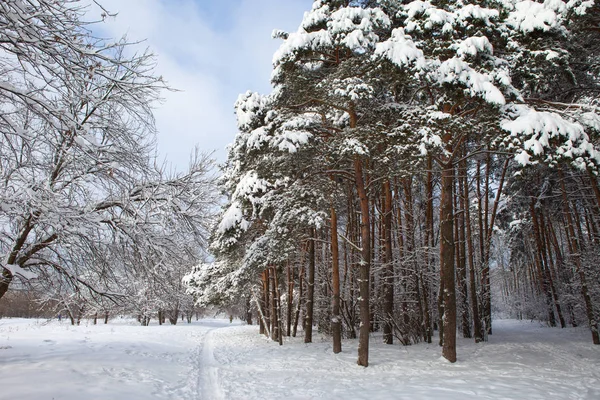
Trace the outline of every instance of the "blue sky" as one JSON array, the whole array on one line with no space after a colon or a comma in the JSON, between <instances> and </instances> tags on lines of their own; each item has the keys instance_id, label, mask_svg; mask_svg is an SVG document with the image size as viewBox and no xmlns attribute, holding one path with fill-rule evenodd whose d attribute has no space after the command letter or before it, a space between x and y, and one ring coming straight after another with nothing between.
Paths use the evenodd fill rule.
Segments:
<instances>
[{"instance_id":1,"label":"blue sky","mask_svg":"<svg viewBox=\"0 0 600 400\"><path fill-rule=\"evenodd\" d=\"M171 86L180 91L164 93L164 103L157 106L155 112L159 132L158 141L160 156L182 171L187 166L190 153L196 144L204 151L215 151L215 156L221 163L226 157L225 146L234 140L236 128L233 106L238 94L250 90L266 93L270 90L269 79L272 67L272 55L279 45L279 41L270 38L273 29L296 31L304 12L311 8L312 0L99 0L110 12L117 12L118 16L109 20L104 28L111 37L120 37L125 34L132 40L146 40L143 45L149 47L158 57L157 73L163 76Z\"/></svg>"}]
</instances>

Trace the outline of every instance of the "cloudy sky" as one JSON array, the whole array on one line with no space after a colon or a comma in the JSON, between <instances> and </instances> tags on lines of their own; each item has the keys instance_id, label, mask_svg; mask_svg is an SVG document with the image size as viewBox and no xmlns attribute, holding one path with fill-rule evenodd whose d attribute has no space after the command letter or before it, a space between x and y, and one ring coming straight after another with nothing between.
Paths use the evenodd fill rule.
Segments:
<instances>
[{"instance_id":1,"label":"cloudy sky","mask_svg":"<svg viewBox=\"0 0 600 400\"><path fill-rule=\"evenodd\" d=\"M164 104L158 105L155 113L159 135L158 139L160 155L181 171L188 165L190 152L196 144L204 151L215 151L215 156L220 163L226 158L225 146L233 141L236 131L233 105L239 94L249 90L265 93L269 91L272 56L280 42L271 38L272 29L296 30L305 11L311 8L312 0L98 0L108 11L119 13L115 19L111 18L104 28L111 37L120 37L125 34L131 40L146 40L143 45L150 48L158 57L158 73L166 79L170 86L181 91L164 93Z\"/></svg>"}]
</instances>

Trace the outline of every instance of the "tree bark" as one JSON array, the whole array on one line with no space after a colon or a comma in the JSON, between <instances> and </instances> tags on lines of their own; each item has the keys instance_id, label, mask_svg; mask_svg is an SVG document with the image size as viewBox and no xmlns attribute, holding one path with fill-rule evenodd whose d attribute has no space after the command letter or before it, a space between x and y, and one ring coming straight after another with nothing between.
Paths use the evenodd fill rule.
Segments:
<instances>
[{"instance_id":1,"label":"tree bark","mask_svg":"<svg viewBox=\"0 0 600 400\"><path fill-rule=\"evenodd\" d=\"M292 332L292 337L296 337L297 333L297 329L299 321L301 308L302 308L303 292L303 286L305 271L304 263L302 261L302 267L298 278L299 282L298 291L298 299L297 306L295 314L293 327Z\"/></svg>"},{"instance_id":2,"label":"tree bark","mask_svg":"<svg viewBox=\"0 0 600 400\"><path fill-rule=\"evenodd\" d=\"M8 269L4 268L2 268L2 274L0 277L0 300L5 295L12 281L14 276L13 275Z\"/></svg>"},{"instance_id":3,"label":"tree bark","mask_svg":"<svg viewBox=\"0 0 600 400\"><path fill-rule=\"evenodd\" d=\"M268 268L263 271L263 282L264 306L263 306L265 325L265 332L269 338L272 336L271 321L270 306L269 308L270 303L269 282L269 270Z\"/></svg>"},{"instance_id":4,"label":"tree bark","mask_svg":"<svg viewBox=\"0 0 600 400\"><path fill-rule=\"evenodd\" d=\"M443 324L443 333L442 354L444 358L451 362L456 362L456 302L455 289L454 238L453 193L454 168L451 160L448 160L442 167L440 210L440 268L442 289L441 293L443 301L444 313L442 318Z\"/></svg>"},{"instance_id":5,"label":"tree bark","mask_svg":"<svg viewBox=\"0 0 600 400\"><path fill-rule=\"evenodd\" d=\"M383 311L384 315L383 338L384 343L389 344L393 344L393 331L392 327L394 299L394 269L392 255L392 197L391 186L389 180L385 180L383 185L384 197L383 201L384 205L384 245L385 249L384 254L384 298Z\"/></svg>"},{"instance_id":6,"label":"tree bark","mask_svg":"<svg viewBox=\"0 0 600 400\"><path fill-rule=\"evenodd\" d=\"M293 308L293 301L294 279L294 273L291 265L288 261L287 266L287 280L288 284L287 297L286 330L287 328L286 334L289 338L291 335L292 316Z\"/></svg>"},{"instance_id":7,"label":"tree bark","mask_svg":"<svg viewBox=\"0 0 600 400\"><path fill-rule=\"evenodd\" d=\"M570 248L572 257L581 281L581 289L585 304L588 321L592 335L592 340L595 345L600 345L600 336L598 330L598 323L596 319L593 306L589 292L587 281L580 257L580 247L577 242L567 195L564 175L561 169L559 169L559 174L562 198L563 200L563 209L567 222L567 226L570 238Z\"/></svg>"},{"instance_id":8,"label":"tree bark","mask_svg":"<svg viewBox=\"0 0 600 400\"><path fill-rule=\"evenodd\" d=\"M340 282L339 259L338 229L337 226L337 215L334 207L332 205L331 210L331 245L332 267L332 289L333 293L332 300L332 311L331 326L333 341L333 352L337 354L342 351L341 336L341 323L342 325L340 307Z\"/></svg>"},{"instance_id":9,"label":"tree bark","mask_svg":"<svg viewBox=\"0 0 600 400\"><path fill-rule=\"evenodd\" d=\"M557 311L557 315L562 328L566 327L565 321L563 315L562 308L559 299L556 287L555 270L555 264L552 255L552 248L548 231L545 226L545 223L543 213L540 213L540 223L542 227L541 232L543 240L545 244L545 251L547 252L548 262L548 276L550 287L552 291L553 300Z\"/></svg>"},{"instance_id":10,"label":"tree bark","mask_svg":"<svg viewBox=\"0 0 600 400\"><path fill-rule=\"evenodd\" d=\"M315 269L315 233L313 229L311 229L311 237L309 240L309 257L307 286L306 309L306 316L304 330L305 330L304 343L312 343L312 337L313 319L314 311L314 291Z\"/></svg>"},{"instance_id":11,"label":"tree bark","mask_svg":"<svg viewBox=\"0 0 600 400\"><path fill-rule=\"evenodd\" d=\"M432 157L430 154L427 159L426 205L425 237L424 244L426 251L426 274L429 274L431 269L431 260L429 254L429 249L433 247L433 181L433 164ZM431 292L431 286L428 278L427 280L422 276L421 282L422 281L425 310L425 336L427 343L432 343L432 325L429 307L429 300Z\"/></svg>"},{"instance_id":12,"label":"tree bark","mask_svg":"<svg viewBox=\"0 0 600 400\"><path fill-rule=\"evenodd\" d=\"M354 163L355 184L359 198L361 215L361 222L360 226L361 238L361 259L359 267L359 289L360 323L359 336L358 357L357 364L366 367L368 366L369 346L370 320L370 272L371 254L370 243L371 239L370 234L370 227L369 202L365 188L363 172L363 164L359 156L355 156Z\"/></svg>"},{"instance_id":13,"label":"tree bark","mask_svg":"<svg viewBox=\"0 0 600 400\"><path fill-rule=\"evenodd\" d=\"M275 268L273 267L268 268L269 272L270 301L271 300L270 306L271 324L271 328L272 335L271 339L278 342L280 333L279 329L279 325L277 308L277 297L275 275Z\"/></svg>"},{"instance_id":14,"label":"tree bark","mask_svg":"<svg viewBox=\"0 0 600 400\"><path fill-rule=\"evenodd\" d=\"M279 345L283 345L283 332L281 304L281 295L280 291L279 280L277 272L277 267L272 267L273 282L274 286L275 301L276 329L277 334L276 337Z\"/></svg>"},{"instance_id":15,"label":"tree bark","mask_svg":"<svg viewBox=\"0 0 600 400\"><path fill-rule=\"evenodd\" d=\"M533 231L537 249L536 262L538 270L538 274L540 275L540 284L542 291L546 298L546 304L548 316L548 321L551 327L556 326L556 321L553 310L552 305L553 300L548 276L546 255L544 249L543 243L541 238L540 227L535 206L535 199L532 197L530 204L530 212L532 217Z\"/></svg>"},{"instance_id":16,"label":"tree bark","mask_svg":"<svg viewBox=\"0 0 600 400\"><path fill-rule=\"evenodd\" d=\"M461 300L462 332L464 338L472 338L469 314L469 300L468 296L467 267L466 225L467 221L466 218L465 199L468 194L465 190L462 177L467 175L466 160L459 165L459 175L456 180L458 184L457 192L459 199L459 204L461 211L458 220L458 235L459 245L458 247L460 256L458 261L458 276L460 284Z\"/></svg>"}]
</instances>

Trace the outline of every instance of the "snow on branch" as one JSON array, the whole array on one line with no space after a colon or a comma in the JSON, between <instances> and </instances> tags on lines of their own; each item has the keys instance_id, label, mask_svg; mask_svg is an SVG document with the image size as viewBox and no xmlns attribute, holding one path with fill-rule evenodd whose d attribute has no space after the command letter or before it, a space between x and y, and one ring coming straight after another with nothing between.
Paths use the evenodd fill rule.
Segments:
<instances>
[{"instance_id":1,"label":"snow on branch","mask_svg":"<svg viewBox=\"0 0 600 400\"><path fill-rule=\"evenodd\" d=\"M527 106L514 106L507 110L510 117L501 122L501 128L510 133L510 137L507 140L509 149L515 149L515 146L519 146L515 160L522 166L534 164L538 158L552 165L560 159L567 159L578 169L594 168L600 164L600 153L590 141L583 126L577 122L567 119L555 112L543 111L538 111Z\"/></svg>"}]
</instances>

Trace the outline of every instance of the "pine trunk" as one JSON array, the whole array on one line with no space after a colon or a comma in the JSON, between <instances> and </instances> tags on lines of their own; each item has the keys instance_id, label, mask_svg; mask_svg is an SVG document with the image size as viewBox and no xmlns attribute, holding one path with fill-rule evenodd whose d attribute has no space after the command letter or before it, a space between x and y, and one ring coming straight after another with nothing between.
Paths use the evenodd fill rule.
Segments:
<instances>
[{"instance_id":1,"label":"pine trunk","mask_svg":"<svg viewBox=\"0 0 600 400\"><path fill-rule=\"evenodd\" d=\"M333 293L332 304L332 311L331 326L333 341L333 352L337 354L342 351L341 336L341 323L342 325L340 307L340 282L339 259L339 250L337 224L337 215L334 207L332 205L331 210L331 245L332 267L332 289Z\"/></svg>"},{"instance_id":2,"label":"pine trunk","mask_svg":"<svg viewBox=\"0 0 600 400\"><path fill-rule=\"evenodd\" d=\"M598 324L595 315L593 306L589 292L587 281L580 257L580 247L577 242L567 195L564 175L560 169L559 174L563 204L563 209L567 222L567 226L570 239L570 247L572 254L571 254L581 281L581 289L585 304L588 321L592 335L592 340L595 345L600 345L600 336L598 330Z\"/></svg>"},{"instance_id":3,"label":"pine trunk","mask_svg":"<svg viewBox=\"0 0 600 400\"><path fill-rule=\"evenodd\" d=\"M311 237L309 240L309 257L307 286L306 311L306 317L304 327L305 332L304 343L312 343L312 336L314 304L314 292L315 270L315 234L314 230L311 230Z\"/></svg>"},{"instance_id":4,"label":"pine trunk","mask_svg":"<svg viewBox=\"0 0 600 400\"><path fill-rule=\"evenodd\" d=\"M357 364L366 367L368 366L369 348L370 318L370 270L371 256L370 241L371 243L370 227L369 202L366 191L364 181L362 160L356 155L354 162L355 182L360 204L361 218L360 228L361 236L361 259L359 267L359 295L360 317L358 356Z\"/></svg>"},{"instance_id":5,"label":"pine trunk","mask_svg":"<svg viewBox=\"0 0 600 400\"><path fill-rule=\"evenodd\" d=\"M455 285L454 244L454 238L453 195L454 170L451 159L443 166L441 184L440 215L440 262L441 284L443 288L441 294L444 309L442 318L443 328L442 356L451 362L456 362L456 308Z\"/></svg>"},{"instance_id":6,"label":"pine trunk","mask_svg":"<svg viewBox=\"0 0 600 400\"><path fill-rule=\"evenodd\" d=\"M383 311L384 315L383 338L384 343L389 344L393 344L393 333L392 328L394 297L394 269L392 255L392 194L389 180L386 180L383 185L384 197L383 201L384 205L384 245L385 249L384 254L384 288Z\"/></svg>"},{"instance_id":7,"label":"pine trunk","mask_svg":"<svg viewBox=\"0 0 600 400\"><path fill-rule=\"evenodd\" d=\"M459 203L461 212L458 221L459 226L458 231L459 248L460 254L458 265L458 276L460 284L461 300L462 332L464 338L472 338L469 314L469 301L468 294L467 271L467 257L466 234L467 213L465 207L465 199L468 195L462 183L463 177L467 175L466 160L460 164L459 171L459 175L457 179L458 185L457 191L459 198Z\"/></svg>"},{"instance_id":8,"label":"pine trunk","mask_svg":"<svg viewBox=\"0 0 600 400\"><path fill-rule=\"evenodd\" d=\"M292 337L296 337L297 333L297 328L299 323L300 313L302 307L303 299L303 284L304 282L305 268L303 264L298 278L299 282L298 291L298 297L297 306L295 314L293 327L292 332Z\"/></svg>"},{"instance_id":9,"label":"pine trunk","mask_svg":"<svg viewBox=\"0 0 600 400\"><path fill-rule=\"evenodd\" d=\"M294 279L294 273L291 265L288 261L287 268L287 280L288 284L287 293L287 299L286 322L286 334L289 338L291 335L292 320L293 306L293 301Z\"/></svg>"}]
</instances>

